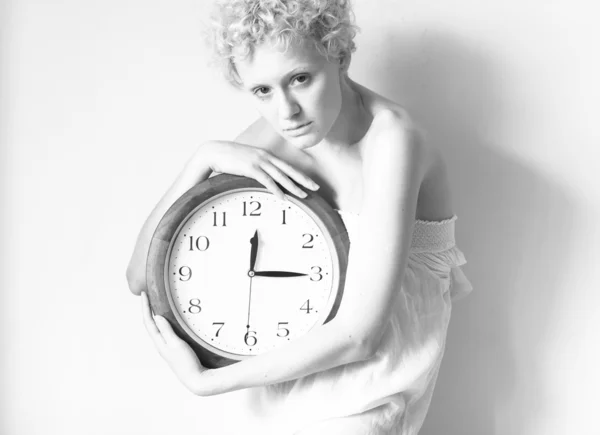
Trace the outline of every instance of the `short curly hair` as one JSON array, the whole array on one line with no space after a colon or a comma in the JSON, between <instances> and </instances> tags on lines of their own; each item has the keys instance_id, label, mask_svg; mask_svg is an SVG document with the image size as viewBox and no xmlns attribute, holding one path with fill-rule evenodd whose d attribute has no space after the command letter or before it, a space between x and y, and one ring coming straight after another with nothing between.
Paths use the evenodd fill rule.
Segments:
<instances>
[{"instance_id":1,"label":"short curly hair","mask_svg":"<svg viewBox=\"0 0 600 435\"><path fill-rule=\"evenodd\" d=\"M266 41L273 42L287 50L290 44L308 42L313 44L316 50L330 61L344 59L348 68L352 54L356 49L353 39L360 30L354 23L354 16L349 0L216 0L211 11L209 20L203 31L205 42L211 54L210 64L219 66L224 73L226 80L235 87L239 88L242 84L234 64L234 57L244 58L252 53L254 47Z\"/></svg>"}]
</instances>

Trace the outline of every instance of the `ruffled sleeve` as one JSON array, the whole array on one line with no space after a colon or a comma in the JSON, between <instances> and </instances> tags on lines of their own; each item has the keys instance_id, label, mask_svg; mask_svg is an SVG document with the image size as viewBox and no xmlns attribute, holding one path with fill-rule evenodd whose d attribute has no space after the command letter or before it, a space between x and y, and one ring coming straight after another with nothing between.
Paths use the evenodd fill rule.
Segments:
<instances>
[{"instance_id":1,"label":"ruffled sleeve","mask_svg":"<svg viewBox=\"0 0 600 435\"><path fill-rule=\"evenodd\" d=\"M450 284L450 295L453 302L463 298L472 292L473 286L464 273L461 266L467 263L467 262L463 253L456 245L448 250L441 253L445 258L445 262L451 267Z\"/></svg>"},{"instance_id":2,"label":"ruffled sleeve","mask_svg":"<svg viewBox=\"0 0 600 435\"><path fill-rule=\"evenodd\" d=\"M472 285L460 267L453 267L451 270L451 284L450 291L451 299L453 302L461 299L471 293L473 289Z\"/></svg>"},{"instance_id":3,"label":"ruffled sleeve","mask_svg":"<svg viewBox=\"0 0 600 435\"><path fill-rule=\"evenodd\" d=\"M414 260L425 265L430 269L440 273L449 273L450 285L449 289L452 302L462 299L473 291L473 286L460 267L467 263L464 253L455 245L448 249L438 252L420 252L412 254Z\"/></svg>"}]
</instances>

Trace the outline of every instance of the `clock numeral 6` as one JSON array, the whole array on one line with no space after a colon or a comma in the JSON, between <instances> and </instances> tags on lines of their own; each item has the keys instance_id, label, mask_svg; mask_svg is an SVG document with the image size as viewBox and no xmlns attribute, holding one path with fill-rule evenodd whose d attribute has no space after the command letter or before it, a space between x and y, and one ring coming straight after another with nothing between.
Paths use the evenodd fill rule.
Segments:
<instances>
[{"instance_id":1,"label":"clock numeral 6","mask_svg":"<svg viewBox=\"0 0 600 435\"><path fill-rule=\"evenodd\" d=\"M249 216L259 216L262 214L261 213L257 211L261 209L261 203L258 201L250 201L250 204L256 204L257 206L254 210L250 212ZM245 200L243 203L243 216L247 216L247 203Z\"/></svg>"},{"instance_id":2,"label":"clock numeral 6","mask_svg":"<svg viewBox=\"0 0 600 435\"><path fill-rule=\"evenodd\" d=\"M309 238L309 240L303 244L302 248L312 248L315 246L313 245L308 245L313 242L314 236L310 234L306 233L301 237L308 236Z\"/></svg>"},{"instance_id":3,"label":"clock numeral 6","mask_svg":"<svg viewBox=\"0 0 600 435\"><path fill-rule=\"evenodd\" d=\"M279 322L278 325L278 331L277 336L280 337L286 337L288 336L290 331L286 328L282 328L281 325L286 325L290 322ZM285 335L280 335L280 333L278 333L282 331L285 331Z\"/></svg>"},{"instance_id":4,"label":"clock numeral 6","mask_svg":"<svg viewBox=\"0 0 600 435\"><path fill-rule=\"evenodd\" d=\"M322 275L320 272L323 270L318 266L312 266L311 269L311 271L316 268L317 270L317 271L312 273L314 274L310 276L310 280L313 281L319 281L322 279ZM318 276L318 278L315 278L313 279L314 276Z\"/></svg>"},{"instance_id":5,"label":"clock numeral 6","mask_svg":"<svg viewBox=\"0 0 600 435\"><path fill-rule=\"evenodd\" d=\"M212 322L213 326L216 325L222 325L217 329L215 337L219 337L219 333L220 331L223 327L225 323L223 322Z\"/></svg>"},{"instance_id":6,"label":"clock numeral 6","mask_svg":"<svg viewBox=\"0 0 600 435\"><path fill-rule=\"evenodd\" d=\"M193 235L189 237L190 241L190 251L193 251L195 246L197 250L202 251L206 251L208 248L210 243L208 238L205 236L201 236L197 237L195 243L194 243L193 239ZM203 245L200 244L201 239L205 240L204 241Z\"/></svg>"},{"instance_id":7,"label":"clock numeral 6","mask_svg":"<svg viewBox=\"0 0 600 435\"><path fill-rule=\"evenodd\" d=\"M180 275L179 280L182 281L188 281L191 279L192 275L192 271L190 267L186 266L181 266L179 269L179 273Z\"/></svg>"},{"instance_id":8,"label":"clock numeral 6","mask_svg":"<svg viewBox=\"0 0 600 435\"><path fill-rule=\"evenodd\" d=\"M218 226L217 223L217 212L215 211L213 211L213 226ZM222 212L222 222L221 226L226 226L226 211Z\"/></svg>"},{"instance_id":9,"label":"clock numeral 6","mask_svg":"<svg viewBox=\"0 0 600 435\"><path fill-rule=\"evenodd\" d=\"M200 305L201 301L199 299L195 298L193 299L191 299L189 303L190 303L188 310L191 314L197 314L201 312L202 310Z\"/></svg>"},{"instance_id":10,"label":"clock numeral 6","mask_svg":"<svg viewBox=\"0 0 600 435\"><path fill-rule=\"evenodd\" d=\"M256 334L256 331L248 331L244 336L244 341L246 345L251 347L257 344L257 338L250 334Z\"/></svg>"}]
</instances>

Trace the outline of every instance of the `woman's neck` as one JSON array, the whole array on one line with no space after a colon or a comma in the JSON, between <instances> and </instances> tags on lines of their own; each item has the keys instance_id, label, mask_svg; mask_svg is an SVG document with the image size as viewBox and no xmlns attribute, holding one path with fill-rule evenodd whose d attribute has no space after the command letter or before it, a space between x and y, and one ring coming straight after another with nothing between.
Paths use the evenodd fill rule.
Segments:
<instances>
[{"instance_id":1,"label":"woman's neck","mask_svg":"<svg viewBox=\"0 0 600 435\"><path fill-rule=\"evenodd\" d=\"M347 152L365 136L373 120L373 116L365 103L362 95L355 83L346 75L341 78L342 99L340 112L330 131L323 140L313 147L305 150L316 159L321 159L334 158L340 154Z\"/></svg>"}]
</instances>

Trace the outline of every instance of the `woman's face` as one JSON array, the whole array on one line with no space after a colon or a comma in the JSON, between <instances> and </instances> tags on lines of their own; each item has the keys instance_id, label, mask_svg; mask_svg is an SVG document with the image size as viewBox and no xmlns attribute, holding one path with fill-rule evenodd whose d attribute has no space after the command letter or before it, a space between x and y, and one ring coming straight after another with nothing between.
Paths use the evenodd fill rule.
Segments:
<instances>
[{"instance_id":1,"label":"woman's face","mask_svg":"<svg viewBox=\"0 0 600 435\"><path fill-rule=\"evenodd\" d=\"M317 144L329 133L341 110L340 63L327 61L312 45L307 43L301 46L291 44L285 53L270 43L264 43L255 47L253 54L245 59L235 61L236 69L243 84L242 89L251 97L259 112L284 139L301 149L309 148ZM308 123L308 125L295 131L287 130Z\"/></svg>"}]
</instances>

